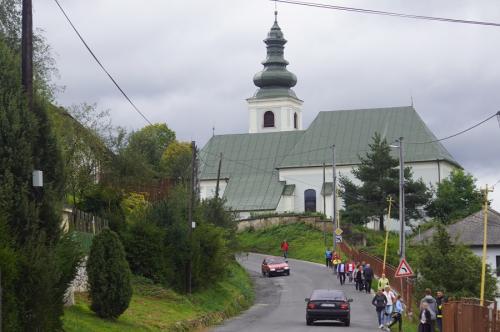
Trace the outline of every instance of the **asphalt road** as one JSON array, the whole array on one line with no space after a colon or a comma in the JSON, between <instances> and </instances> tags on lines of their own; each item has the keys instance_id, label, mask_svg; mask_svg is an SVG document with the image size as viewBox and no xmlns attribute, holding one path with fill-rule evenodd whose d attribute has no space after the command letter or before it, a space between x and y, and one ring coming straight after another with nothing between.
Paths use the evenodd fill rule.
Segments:
<instances>
[{"instance_id":1,"label":"asphalt road","mask_svg":"<svg viewBox=\"0 0 500 332\"><path fill-rule=\"evenodd\" d=\"M347 283L342 286L332 271L321 265L307 262L290 259L289 263L291 272L291 276L280 276L269 278L262 277L260 273L260 265L265 255L249 254L248 258L244 256L240 259L240 263L249 271L255 281L256 295L255 304L248 310L241 315L229 320L211 331L218 332L269 332L280 331L293 332L312 331L316 332L325 331L348 331L352 332L381 331L377 326L377 320L375 310L371 303L372 295L356 291L354 285ZM343 289L348 297L354 300L351 305L351 327L346 327L340 323L335 322L317 323L313 326L306 326L305 317L305 298L309 297L313 289L321 289L319 288Z\"/></svg>"}]
</instances>

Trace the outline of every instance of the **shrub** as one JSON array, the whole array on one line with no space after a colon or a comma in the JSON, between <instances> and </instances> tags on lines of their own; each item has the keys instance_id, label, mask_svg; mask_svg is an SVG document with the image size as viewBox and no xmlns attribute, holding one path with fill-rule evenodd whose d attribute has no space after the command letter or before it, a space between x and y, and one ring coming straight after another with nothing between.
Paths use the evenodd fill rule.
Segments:
<instances>
[{"instance_id":1,"label":"shrub","mask_svg":"<svg viewBox=\"0 0 500 332\"><path fill-rule=\"evenodd\" d=\"M125 247L127 259L131 270L134 274L148 278L157 283L169 285L172 274L171 260L168 254L164 239L165 235L165 230L161 228L152 222L148 221L138 221L131 224L123 235L123 239Z\"/></svg>"},{"instance_id":2,"label":"shrub","mask_svg":"<svg viewBox=\"0 0 500 332\"><path fill-rule=\"evenodd\" d=\"M125 257L125 252L123 246L116 233L110 230L106 229L94 238L87 264L87 270L89 286L89 293L91 301L91 309L99 316L103 318L117 318L128 308L132 295L131 276L130 269Z\"/></svg>"}]
</instances>

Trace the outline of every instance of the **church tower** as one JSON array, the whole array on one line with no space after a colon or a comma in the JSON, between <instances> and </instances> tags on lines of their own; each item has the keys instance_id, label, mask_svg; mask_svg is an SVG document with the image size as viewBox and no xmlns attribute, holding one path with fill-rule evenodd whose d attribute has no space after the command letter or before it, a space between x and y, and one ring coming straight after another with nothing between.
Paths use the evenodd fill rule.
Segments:
<instances>
[{"instance_id":1,"label":"church tower","mask_svg":"<svg viewBox=\"0 0 500 332\"><path fill-rule=\"evenodd\" d=\"M297 98L294 91L291 88L295 86L297 82L296 76L292 73L288 71L286 67L289 63L284 58L284 46L286 42L277 21L277 12L275 12L275 21L264 42L267 49L267 58L262 62L264 69L255 75L253 79L254 83L258 88L253 97L247 99L249 110L249 133L257 133L287 131L302 130L302 107L303 101Z\"/></svg>"}]
</instances>

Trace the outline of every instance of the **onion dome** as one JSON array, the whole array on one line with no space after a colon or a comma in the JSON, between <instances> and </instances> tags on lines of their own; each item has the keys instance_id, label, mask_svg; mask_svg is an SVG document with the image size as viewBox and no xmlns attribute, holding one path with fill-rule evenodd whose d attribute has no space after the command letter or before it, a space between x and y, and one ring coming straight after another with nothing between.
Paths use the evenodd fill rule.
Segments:
<instances>
[{"instance_id":1,"label":"onion dome","mask_svg":"<svg viewBox=\"0 0 500 332\"><path fill-rule=\"evenodd\" d=\"M264 69L256 74L253 79L255 85L259 88L253 97L259 99L265 98L286 97L297 98L294 92L291 88L295 86L297 82L296 76L285 68L290 63L284 59L284 46L287 42L277 22L277 12L275 12L275 20L264 42L267 48L267 58L262 62Z\"/></svg>"}]
</instances>

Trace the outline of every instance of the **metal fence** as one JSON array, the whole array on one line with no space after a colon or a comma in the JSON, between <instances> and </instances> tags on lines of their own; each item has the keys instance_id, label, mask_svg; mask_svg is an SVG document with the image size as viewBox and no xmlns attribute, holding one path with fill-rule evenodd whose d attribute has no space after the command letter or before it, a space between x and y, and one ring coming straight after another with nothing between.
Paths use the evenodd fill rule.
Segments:
<instances>
[{"instance_id":1,"label":"metal fence","mask_svg":"<svg viewBox=\"0 0 500 332\"><path fill-rule=\"evenodd\" d=\"M391 287L397 291L401 295L407 306L408 312L412 312L413 279L407 278L396 278L395 276L397 268L386 263L385 270L385 275L389 280ZM339 244L342 252L352 259L358 262L364 261L370 264L375 274L379 276L383 273L383 260L375 256L369 254L361 250L357 250L351 247L344 242Z\"/></svg>"},{"instance_id":2,"label":"metal fence","mask_svg":"<svg viewBox=\"0 0 500 332\"><path fill-rule=\"evenodd\" d=\"M487 302L482 307L477 299L462 299L455 301L449 301L443 305L443 332L500 332L500 316L497 310L496 302Z\"/></svg>"}]
</instances>

